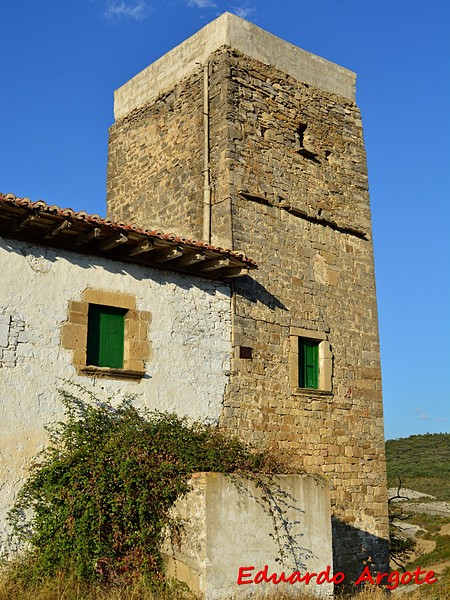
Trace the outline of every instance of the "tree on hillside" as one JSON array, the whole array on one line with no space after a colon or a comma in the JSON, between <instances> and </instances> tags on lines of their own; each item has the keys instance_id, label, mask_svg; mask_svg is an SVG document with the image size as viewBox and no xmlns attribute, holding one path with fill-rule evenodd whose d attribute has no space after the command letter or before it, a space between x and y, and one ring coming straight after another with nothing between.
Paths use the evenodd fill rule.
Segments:
<instances>
[{"instance_id":1,"label":"tree on hillside","mask_svg":"<svg viewBox=\"0 0 450 600\"><path fill-rule=\"evenodd\" d=\"M401 521L405 521L411 517L411 514L405 514L402 507L398 502L394 505L394 501L409 498L401 495L402 480L398 476L398 486L396 495L389 498L388 503L389 528L390 548L390 557L393 562L404 571L404 566L409 560L416 547L416 541L412 538L402 535L400 528L395 524Z\"/></svg>"}]
</instances>

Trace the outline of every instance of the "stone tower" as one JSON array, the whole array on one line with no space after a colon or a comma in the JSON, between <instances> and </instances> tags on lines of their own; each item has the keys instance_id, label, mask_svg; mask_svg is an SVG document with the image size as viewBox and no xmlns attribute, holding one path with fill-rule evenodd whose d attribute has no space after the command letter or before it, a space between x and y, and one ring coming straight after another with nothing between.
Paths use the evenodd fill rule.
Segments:
<instances>
[{"instance_id":1,"label":"stone tower","mask_svg":"<svg viewBox=\"0 0 450 600\"><path fill-rule=\"evenodd\" d=\"M126 83L115 94L115 122L110 131L107 195L109 216L131 222L135 222L244 252L259 263L257 272L232 280L233 364L224 401L220 426L243 438L286 454L291 462L329 478L333 504L334 570L345 570L348 579L360 572L362 564L371 564L375 570L387 567L387 503L379 346L367 171L360 114L355 102L355 74L292 45L227 12Z\"/></svg>"}]
</instances>

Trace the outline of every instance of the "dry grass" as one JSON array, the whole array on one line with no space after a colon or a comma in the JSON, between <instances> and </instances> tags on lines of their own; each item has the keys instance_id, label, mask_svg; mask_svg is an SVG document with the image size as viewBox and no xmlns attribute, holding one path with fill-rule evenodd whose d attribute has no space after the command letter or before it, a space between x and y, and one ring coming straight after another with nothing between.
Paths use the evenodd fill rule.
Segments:
<instances>
[{"instance_id":1,"label":"dry grass","mask_svg":"<svg viewBox=\"0 0 450 600\"><path fill-rule=\"evenodd\" d=\"M175 586L171 590L164 592L152 590L144 582L138 581L124 588L111 588L107 589L96 586L87 586L62 577L49 580L31 589L26 589L20 584L0 579L0 600L195 600L195 596ZM340 597L340 600L346 600L350 598L357 600L385 600L390 597L407 600L450 600L450 583L449 578L444 576L435 584L410 589L409 593L402 593L389 596L380 589L370 587L363 591L351 596ZM271 600L292 600L292 596L279 593ZM261 600L268 597L256 592L251 600ZM296 600L311 600L314 596L298 595ZM240 600L243 596L237 595L228 600Z\"/></svg>"},{"instance_id":2,"label":"dry grass","mask_svg":"<svg viewBox=\"0 0 450 600\"><path fill-rule=\"evenodd\" d=\"M135 582L126 586L107 587L98 585L87 584L65 576L59 576L44 581L30 587L22 582L0 577L0 600L196 600L194 596L177 583L165 591L154 589L161 586L150 585L143 580Z\"/></svg>"},{"instance_id":3,"label":"dry grass","mask_svg":"<svg viewBox=\"0 0 450 600\"><path fill-rule=\"evenodd\" d=\"M192 594L185 585L174 580L164 591L160 583L143 579L136 580L126 585L108 587L80 582L74 578L63 575L50 578L43 582L31 587L17 576L17 563L10 563L8 570L0 571L0 600L198 600L197 596ZM450 566L445 571L437 576L438 582L431 584L400 586L393 592L389 594L375 586L368 586L363 590L356 590L351 594L339 594L339 586L337 586L336 600L422 600L450 600ZM270 596L271 600L293 600L293 596L274 589L269 590L275 594ZM228 598L228 600L249 600L249 586L245 586L242 592ZM261 600L269 598L256 588L251 600ZM317 597L300 593L295 596L295 600L317 600ZM297 587L293 585L292 592Z\"/></svg>"}]
</instances>

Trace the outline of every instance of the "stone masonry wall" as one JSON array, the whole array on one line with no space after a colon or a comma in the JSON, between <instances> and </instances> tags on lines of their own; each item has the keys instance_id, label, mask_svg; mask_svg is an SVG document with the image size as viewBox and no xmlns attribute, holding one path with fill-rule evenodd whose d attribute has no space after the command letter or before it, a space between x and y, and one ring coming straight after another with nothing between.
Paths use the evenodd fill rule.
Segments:
<instances>
[{"instance_id":1,"label":"stone masonry wall","mask_svg":"<svg viewBox=\"0 0 450 600\"><path fill-rule=\"evenodd\" d=\"M253 276L235 280L234 338L235 356L221 424L232 432L286 453L290 460L312 472L324 473L331 480L335 530L335 567L357 575L363 560L371 560L376 568L386 566L387 509L380 362L366 164L359 111L352 101L315 89L236 52L226 51L215 55L212 70L229 65L227 122L234 128L228 139L228 164L219 174L229 185L234 244L256 260L260 268ZM294 327L326 333L333 355L332 394L294 390L290 378L290 337ZM252 360L238 358L238 346L252 347Z\"/></svg>"},{"instance_id":2,"label":"stone masonry wall","mask_svg":"<svg viewBox=\"0 0 450 600\"><path fill-rule=\"evenodd\" d=\"M212 243L243 251L257 261L259 270L233 283L233 362L221 420L223 428L244 438L285 453L294 464L329 477L334 516L334 568L355 576L366 561L383 570L387 565L387 509L380 364L368 184L360 114L353 100L309 86L267 65L224 46L211 55L209 65L211 181L212 185ZM143 126L130 127L135 111L111 129L111 151L109 183L109 211L116 216L142 222L142 215L152 215L151 221L165 229L175 227L183 235L201 235L202 182L196 172L201 169L202 132L190 127L179 131L175 123L194 119L199 126L201 74L182 80L174 89L139 110L149 116ZM332 393L308 392L292 388L291 335L299 328L324 334L332 352ZM151 201L144 209L136 191L145 188L151 180L153 189L167 190L167 195L146 192ZM143 133L155 127L150 118L155 118L163 144L147 145ZM252 348L252 359L238 358L241 346ZM132 147L134 167L122 161ZM141 162L149 168L148 174L139 166L140 143L145 159ZM170 164L183 174L175 181ZM121 171L126 176L123 184L117 181Z\"/></svg>"},{"instance_id":3,"label":"stone masonry wall","mask_svg":"<svg viewBox=\"0 0 450 600\"><path fill-rule=\"evenodd\" d=\"M31 349L28 334L24 332L25 326L24 321L13 312L13 314L5 314L3 310L3 314L0 314L0 367L14 367L17 363L18 357L30 355Z\"/></svg>"},{"instance_id":4,"label":"stone masonry wall","mask_svg":"<svg viewBox=\"0 0 450 600\"><path fill-rule=\"evenodd\" d=\"M203 76L200 68L199 72L189 77L173 90L161 95L155 102L138 108L114 124L110 129L107 183L108 215L118 219L153 228L159 228L199 240L202 236L202 210L201 197L203 186Z\"/></svg>"},{"instance_id":5,"label":"stone masonry wall","mask_svg":"<svg viewBox=\"0 0 450 600\"><path fill-rule=\"evenodd\" d=\"M222 200L224 194L234 198L239 194L255 197L258 202L276 206L288 212L330 224L336 228L370 237L371 224L368 197L368 182L360 113L355 103L348 99L321 91L241 54L234 50L220 49L211 58L211 162L216 201ZM229 160L220 164L215 173L215 165L221 160ZM223 150L218 154L221 137ZM223 140L224 136L227 140L226 149Z\"/></svg>"}]
</instances>

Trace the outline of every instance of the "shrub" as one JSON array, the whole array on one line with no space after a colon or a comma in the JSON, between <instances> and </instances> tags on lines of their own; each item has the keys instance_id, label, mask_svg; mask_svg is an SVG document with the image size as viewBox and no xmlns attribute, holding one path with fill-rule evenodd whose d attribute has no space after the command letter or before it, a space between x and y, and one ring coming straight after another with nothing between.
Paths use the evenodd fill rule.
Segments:
<instances>
[{"instance_id":1,"label":"shrub","mask_svg":"<svg viewBox=\"0 0 450 600\"><path fill-rule=\"evenodd\" d=\"M113 580L120 576L148 573L162 577L161 560L158 549L162 530L169 521L169 510L176 498L187 492L190 474L196 471L237 472L245 473L273 471L276 467L264 453L255 451L237 440L226 437L214 427L188 421L173 414L155 413L136 409L128 399L115 408L110 402L100 402L92 398L86 401L67 391L60 391L67 419L48 428L50 444L33 465L28 479L19 493L14 507L9 516L14 538L28 547L22 559L23 571L30 581L62 572L72 573L82 580Z\"/></svg>"}]
</instances>

